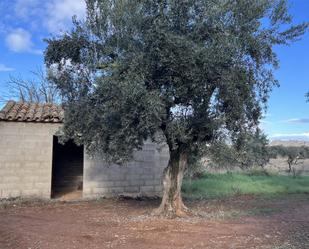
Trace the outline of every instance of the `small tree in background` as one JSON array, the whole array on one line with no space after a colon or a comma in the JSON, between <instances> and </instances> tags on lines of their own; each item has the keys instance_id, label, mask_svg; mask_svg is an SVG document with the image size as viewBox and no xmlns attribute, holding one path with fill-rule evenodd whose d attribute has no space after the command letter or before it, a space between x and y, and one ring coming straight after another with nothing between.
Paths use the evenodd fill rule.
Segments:
<instances>
[{"instance_id":1,"label":"small tree in background","mask_svg":"<svg viewBox=\"0 0 309 249\"><path fill-rule=\"evenodd\" d=\"M303 146L283 146L280 145L276 146L271 146L269 147L270 153L270 157L273 158L277 158L278 156L285 157L288 165L288 172L291 173L291 172L295 173L295 166L302 164L304 159L308 159L309 157L309 147Z\"/></svg>"},{"instance_id":2,"label":"small tree in background","mask_svg":"<svg viewBox=\"0 0 309 249\"><path fill-rule=\"evenodd\" d=\"M267 146L269 142L265 134L264 134L258 129L253 132L247 132L240 137L242 138L238 140L236 144L229 144L225 141L216 141L213 145L209 146L207 155L209 156L210 160L210 167L220 168L231 169L237 167L243 170L249 169L253 167L258 166L264 170L264 166L269 162L270 156L269 151Z\"/></svg>"},{"instance_id":3,"label":"small tree in background","mask_svg":"<svg viewBox=\"0 0 309 249\"><path fill-rule=\"evenodd\" d=\"M40 103L60 103L61 101L59 91L56 86L54 82L49 79L46 74L42 69L39 68L34 71L31 71L32 79L26 79L20 76L16 77L14 76L10 76L9 80L6 87L8 90L2 93L2 98L1 96L0 101L5 102L11 99L15 99L19 101L25 102Z\"/></svg>"},{"instance_id":4,"label":"small tree in background","mask_svg":"<svg viewBox=\"0 0 309 249\"><path fill-rule=\"evenodd\" d=\"M125 0L87 0L87 19L83 22L74 21L74 29L60 37L55 37L47 40L48 46L45 52L45 59L47 66L57 67L57 72L51 79L58 85L65 102L64 134L79 143L83 143L90 153L102 152L107 158L119 163L131 159L134 151L141 148L145 139L150 138L157 142L156 134L161 133L169 147L170 157L163 179L164 192L160 207L156 213L167 215L184 215L187 210L181 198L181 188L184 171L190 157L194 158L204 144L215 139L220 131L226 130L233 141L246 131L256 126L261 115L262 105L266 103L270 90L279 83L273 78L273 69L279 65L272 46L280 44L286 45L298 39L305 31L307 24L291 25L291 17L288 13L285 0L238 1L230 0L193 0L189 1L169 0L143 0L139 1Z\"/></svg>"}]
</instances>

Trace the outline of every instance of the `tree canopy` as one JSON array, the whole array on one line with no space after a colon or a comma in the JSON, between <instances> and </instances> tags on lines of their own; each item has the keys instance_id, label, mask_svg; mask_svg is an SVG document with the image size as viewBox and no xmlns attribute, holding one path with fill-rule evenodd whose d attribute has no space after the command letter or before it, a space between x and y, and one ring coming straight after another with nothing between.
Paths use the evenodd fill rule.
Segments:
<instances>
[{"instance_id":1,"label":"tree canopy","mask_svg":"<svg viewBox=\"0 0 309 249\"><path fill-rule=\"evenodd\" d=\"M143 141L148 138L155 140L157 133L161 131L170 149L170 160L164 180L165 192L162 203L165 210L181 210L183 206L180 195L182 172L186 166L188 157L197 153L201 145L211 141L222 134L227 134L236 142L244 132L257 126L264 105L272 88L278 85L272 71L278 67L278 60L273 49L273 45L286 45L298 39L305 31L307 24L292 25L292 17L288 13L286 0L214 0L143 0L139 1L125 0L87 0L87 17L85 21L74 20L74 29L61 36L47 39L48 46L45 52L45 63L55 71L52 78L59 88L64 98L66 110L64 128L64 134L85 145L89 152L102 152L106 157L118 162L129 160L134 150L142 148Z\"/></svg>"}]
</instances>

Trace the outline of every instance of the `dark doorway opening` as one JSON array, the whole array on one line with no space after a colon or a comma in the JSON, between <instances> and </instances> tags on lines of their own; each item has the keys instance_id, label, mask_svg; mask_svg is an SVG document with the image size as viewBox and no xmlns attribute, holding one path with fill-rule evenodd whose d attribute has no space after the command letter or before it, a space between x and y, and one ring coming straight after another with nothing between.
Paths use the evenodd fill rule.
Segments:
<instances>
[{"instance_id":1,"label":"dark doorway opening","mask_svg":"<svg viewBox=\"0 0 309 249\"><path fill-rule=\"evenodd\" d=\"M53 139L53 149L52 172L52 192L51 198L77 199L82 196L83 180L83 146L79 146L75 144L71 139L64 144L59 144L58 137L54 136Z\"/></svg>"}]
</instances>

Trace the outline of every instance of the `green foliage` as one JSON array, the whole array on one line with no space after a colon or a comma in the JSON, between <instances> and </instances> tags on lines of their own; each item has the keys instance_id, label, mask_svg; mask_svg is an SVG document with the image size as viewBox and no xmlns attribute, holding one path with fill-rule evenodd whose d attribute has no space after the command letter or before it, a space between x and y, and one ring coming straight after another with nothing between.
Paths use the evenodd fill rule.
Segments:
<instances>
[{"instance_id":1,"label":"green foliage","mask_svg":"<svg viewBox=\"0 0 309 249\"><path fill-rule=\"evenodd\" d=\"M251 168L255 166L264 167L269 161L270 155L267 147L268 141L265 134L261 133L262 132L258 129L254 132L248 132L242 135L236 144L227 144L226 141L218 141L211 145L208 149L207 155L210 159L210 166L214 168L218 168L231 169L235 167L238 167L242 169L246 169Z\"/></svg>"},{"instance_id":2,"label":"green foliage","mask_svg":"<svg viewBox=\"0 0 309 249\"><path fill-rule=\"evenodd\" d=\"M247 194L252 195L273 196L277 195L297 193L298 194L309 194L309 177L305 176L294 178L288 176L276 175L269 175L269 176L257 174L233 173L227 173L225 174L206 174L201 178L193 181L185 180L183 186L183 195L188 198L209 198L228 197L238 195L243 195Z\"/></svg>"},{"instance_id":3,"label":"green foliage","mask_svg":"<svg viewBox=\"0 0 309 249\"><path fill-rule=\"evenodd\" d=\"M162 131L171 151L176 150L193 154L198 154L200 146L216 138L222 130L228 131L233 140L245 131L257 125L262 109L272 88L278 84L273 75L273 71L279 64L273 49L273 45L288 44L296 40L306 31L307 23L294 26L288 13L286 0L237 1L231 0L193 0L189 1L167 0L143 0L139 1L125 0L87 0L87 17L85 22L74 21L74 29L62 36L47 39L48 46L45 52L45 63L55 71L50 77L58 86L64 99L65 114L64 135L75 139L76 143L84 143L89 152L100 151L115 161L129 160L134 149L140 149L145 138L155 139L155 133Z\"/></svg>"}]
</instances>

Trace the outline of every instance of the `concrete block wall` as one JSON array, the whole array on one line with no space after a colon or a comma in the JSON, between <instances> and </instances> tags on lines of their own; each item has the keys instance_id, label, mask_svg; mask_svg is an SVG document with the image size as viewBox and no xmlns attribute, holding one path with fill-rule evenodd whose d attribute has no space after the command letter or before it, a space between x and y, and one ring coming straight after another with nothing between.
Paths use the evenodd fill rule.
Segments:
<instances>
[{"instance_id":1,"label":"concrete block wall","mask_svg":"<svg viewBox=\"0 0 309 249\"><path fill-rule=\"evenodd\" d=\"M53 136L62 124L44 123L16 122L0 122L0 198L25 197L30 197L51 198L51 192L52 164L53 144ZM107 163L100 157L90 157L85 151L84 154L83 197L90 198L95 198L100 196L104 196L108 197L120 195L135 196L159 196L162 192L162 174L164 169L167 165L169 157L167 146L159 145L146 141L142 151L137 151L134 156L134 160L124 165L111 165Z\"/></svg>"},{"instance_id":2,"label":"concrete block wall","mask_svg":"<svg viewBox=\"0 0 309 249\"><path fill-rule=\"evenodd\" d=\"M84 156L84 174L83 197L87 198L108 197L118 195L133 196L161 196L162 192L162 174L164 169L167 165L169 157L167 146L159 145L146 141L143 150L135 152L134 160L124 165L111 165L105 162L100 156L90 157L85 151Z\"/></svg>"},{"instance_id":3,"label":"concrete block wall","mask_svg":"<svg viewBox=\"0 0 309 249\"><path fill-rule=\"evenodd\" d=\"M23 196L24 197L33 197L50 198L51 186L52 158L52 154L53 136L59 127L59 124L45 123L10 122L9 122L0 122L0 198L7 198Z\"/></svg>"}]
</instances>

